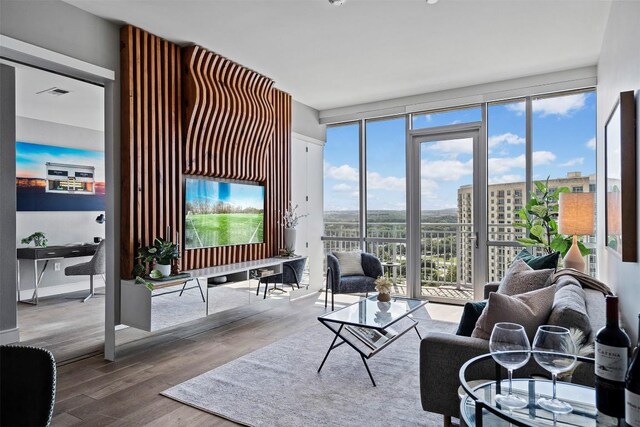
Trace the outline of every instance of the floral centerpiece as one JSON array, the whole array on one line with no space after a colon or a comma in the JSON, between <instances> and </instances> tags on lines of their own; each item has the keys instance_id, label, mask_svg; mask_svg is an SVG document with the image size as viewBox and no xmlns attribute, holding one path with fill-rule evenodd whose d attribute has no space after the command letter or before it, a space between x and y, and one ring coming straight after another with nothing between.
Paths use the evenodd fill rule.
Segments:
<instances>
[{"instance_id":1,"label":"floral centerpiece","mask_svg":"<svg viewBox=\"0 0 640 427\"><path fill-rule=\"evenodd\" d=\"M390 295L393 283L389 277L383 276L379 276L375 281L375 289L379 292L378 297L378 301L390 301L391 297Z\"/></svg>"},{"instance_id":2,"label":"floral centerpiece","mask_svg":"<svg viewBox=\"0 0 640 427\"><path fill-rule=\"evenodd\" d=\"M308 216L308 214L301 214L297 213L298 205L293 206L291 200L284 212L281 223L285 230L285 252L288 257L294 255L295 250L296 232L295 228L298 224L301 218Z\"/></svg>"}]
</instances>

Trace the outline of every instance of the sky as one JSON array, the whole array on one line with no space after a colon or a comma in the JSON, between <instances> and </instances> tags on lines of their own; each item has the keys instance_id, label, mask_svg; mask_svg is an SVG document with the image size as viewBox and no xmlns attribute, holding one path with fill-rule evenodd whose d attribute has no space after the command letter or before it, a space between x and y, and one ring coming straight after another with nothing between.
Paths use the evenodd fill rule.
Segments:
<instances>
[{"instance_id":1,"label":"sky","mask_svg":"<svg viewBox=\"0 0 640 427\"><path fill-rule=\"evenodd\" d=\"M585 176L595 173L596 92L588 92L533 100L532 140L534 180L543 180L547 177L565 177L568 172L579 171ZM405 210L406 153L405 118L396 118L366 122L367 205L370 210ZM457 190L460 186L472 183L473 163L473 149L471 140L447 140L422 143L420 153L421 206L423 210L457 208ZM523 101L504 104L490 104L488 111L488 183L523 182L525 174L525 105ZM326 211L345 210L357 210L359 181L358 124L328 127L324 161L324 202ZM414 129L478 121L482 118L479 107L431 114L415 115L412 122Z\"/></svg>"},{"instance_id":2,"label":"sky","mask_svg":"<svg viewBox=\"0 0 640 427\"><path fill-rule=\"evenodd\" d=\"M104 159L104 152L56 146L45 145L20 142L16 142L16 177L21 178L38 178L45 179L47 175L46 170L46 163L48 162L87 166L95 166L95 182L105 182Z\"/></svg>"},{"instance_id":3,"label":"sky","mask_svg":"<svg viewBox=\"0 0 640 427\"><path fill-rule=\"evenodd\" d=\"M236 183L231 183L221 182L209 179L201 179L187 178L185 186L186 188L186 201L189 203L198 200L207 200L212 204L221 201L245 208L250 207L260 209L264 209L264 187L259 185L255 185Z\"/></svg>"}]
</instances>

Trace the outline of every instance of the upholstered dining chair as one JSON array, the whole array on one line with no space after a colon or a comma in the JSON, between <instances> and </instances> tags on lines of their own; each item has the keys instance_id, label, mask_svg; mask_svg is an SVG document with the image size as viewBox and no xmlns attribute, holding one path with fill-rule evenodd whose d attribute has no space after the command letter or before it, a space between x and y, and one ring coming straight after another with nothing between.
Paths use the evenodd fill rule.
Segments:
<instances>
[{"instance_id":1,"label":"upholstered dining chair","mask_svg":"<svg viewBox=\"0 0 640 427\"><path fill-rule=\"evenodd\" d=\"M90 290L88 295L83 298L82 302L85 302L96 294L94 291L94 275L100 274L101 275L105 273L106 267L106 261L105 240L102 240L98 246L95 253L90 261L73 265L65 268L65 275L68 276L88 275L90 279Z\"/></svg>"},{"instance_id":2,"label":"upholstered dining chair","mask_svg":"<svg viewBox=\"0 0 640 427\"><path fill-rule=\"evenodd\" d=\"M50 426L54 408L56 389L56 364L53 355L47 350L33 347L6 345L0 347L0 426Z\"/></svg>"},{"instance_id":3,"label":"upholstered dining chair","mask_svg":"<svg viewBox=\"0 0 640 427\"><path fill-rule=\"evenodd\" d=\"M276 275L264 277L260 279L256 293L256 297L259 293L261 283L265 285L264 295L263 299L266 299L267 289L271 283L275 285L279 283L291 285L292 289L296 289L295 285L299 289L307 259L307 257L302 257L291 261L288 261L282 264L282 276Z\"/></svg>"},{"instance_id":4,"label":"upholstered dining chair","mask_svg":"<svg viewBox=\"0 0 640 427\"><path fill-rule=\"evenodd\" d=\"M375 291L375 280L384 274L380 260L375 255L364 252L360 253L360 269L358 269L357 261L357 252L336 252L327 254L327 274L325 298L325 308L327 307L329 290L331 290L331 309L334 310L334 294L343 293L364 293L368 295L369 292Z\"/></svg>"}]
</instances>

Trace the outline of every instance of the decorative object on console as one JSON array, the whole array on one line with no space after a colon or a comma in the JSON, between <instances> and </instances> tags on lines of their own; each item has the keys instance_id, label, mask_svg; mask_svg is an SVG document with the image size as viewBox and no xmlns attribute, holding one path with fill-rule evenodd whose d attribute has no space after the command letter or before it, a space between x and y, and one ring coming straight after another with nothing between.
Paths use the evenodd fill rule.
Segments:
<instances>
[{"instance_id":1,"label":"decorative object on console","mask_svg":"<svg viewBox=\"0 0 640 427\"><path fill-rule=\"evenodd\" d=\"M30 235L20 240L22 244L27 244L27 245L33 242L36 247L46 247L48 242L44 232L37 231Z\"/></svg>"},{"instance_id":2,"label":"decorative object on console","mask_svg":"<svg viewBox=\"0 0 640 427\"><path fill-rule=\"evenodd\" d=\"M638 261L637 246L637 240L638 214L637 210L636 119L634 91L621 92L619 98L605 125L605 155L606 203L605 207L607 246L622 258L622 262L634 262Z\"/></svg>"},{"instance_id":3,"label":"decorative object on console","mask_svg":"<svg viewBox=\"0 0 640 427\"><path fill-rule=\"evenodd\" d=\"M564 257L564 267L569 268L573 268L579 271L584 272L586 268L586 263L578 246L577 235L592 235L594 228L594 193L569 193L565 192L560 194L559 199L558 232L565 234L573 235L572 245Z\"/></svg>"},{"instance_id":4,"label":"decorative object on console","mask_svg":"<svg viewBox=\"0 0 640 427\"><path fill-rule=\"evenodd\" d=\"M161 238L156 238L151 246L140 248L138 258L144 264L155 263L153 269L159 271L162 275L162 277L168 277L171 273L171 262L179 257L179 253L178 246L172 242ZM145 270L145 266L139 263L134 270L134 275L139 276L144 274Z\"/></svg>"},{"instance_id":5,"label":"decorative object on console","mask_svg":"<svg viewBox=\"0 0 640 427\"><path fill-rule=\"evenodd\" d=\"M545 182L535 181L537 192L532 191L526 205L515 213L520 220L511 224L515 229L527 229L527 236L516 240L526 246L542 247L548 255L557 250L563 256L567 253L572 243L572 236L566 236L558 232L556 219L558 215L558 202L560 194L570 192L569 187L560 187L552 191L549 187L549 176ZM578 246L582 255L588 255L591 251L578 241Z\"/></svg>"},{"instance_id":6,"label":"decorative object on console","mask_svg":"<svg viewBox=\"0 0 640 427\"><path fill-rule=\"evenodd\" d=\"M106 220L106 218L104 214L100 214L100 215L96 217L95 222L99 224L104 224Z\"/></svg>"},{"instance_id":7,"label":"decorative object on console","mask_svg":"<svg viewBox=\"0 0 640 427\"><path fill-rule=\"evenodd\" d=\"M287 209L285 209L282 219L282 226L283 224L285 235L284 233L285 250L287 251L287 255L291 255L295 253L296 232L295 228L298 224L301 218L308 216L308 214L301 215L297 213L298 205L293 206L291 201L290 201Z\"/></svg>"}]
</instances>

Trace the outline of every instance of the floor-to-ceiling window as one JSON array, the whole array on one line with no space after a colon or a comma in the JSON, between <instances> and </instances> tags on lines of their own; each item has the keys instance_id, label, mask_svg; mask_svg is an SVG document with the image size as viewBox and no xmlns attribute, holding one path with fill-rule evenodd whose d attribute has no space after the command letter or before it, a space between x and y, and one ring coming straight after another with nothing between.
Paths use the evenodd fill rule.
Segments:
<instances>
[{"instance_id":1,"label":"floor-to-ceiling window","mask_svg":"<svg viewBox=\"0 0 640 427\"><path fill-rule=\"evenodd\" d=\"M505 100L482 105L410 114L398 117L354 122L328 127L325 154L325 248L330 249L351 247L376 252L382 260L399 265L390 268L399 283L404 285L406 270L406 218L404 193L406 178L401 163L405 163L407 132L474 122L483 122L485 144L474 145L462 140L431 141L421 144L420 158L420 183L420 294L427 297L442 296L463 300L471 297L473 261L471 255L473 219L473 155L478 149L486 164L486 182L480 190L480 197L486 201L485 241L478 243L486 249L488 280L499 280L521 246L515 239L523 235L522 231L513 227L517 211L525 205L535 181L551 177L551 186L567 186L573 191L595 191L595 90L586 90ZM589 259L589 271L595 274L595 253ZM590 236L585 243L593 247L594 236ZM396 292L405 293L401 285Z\"/></svg>"}]
</instances>

